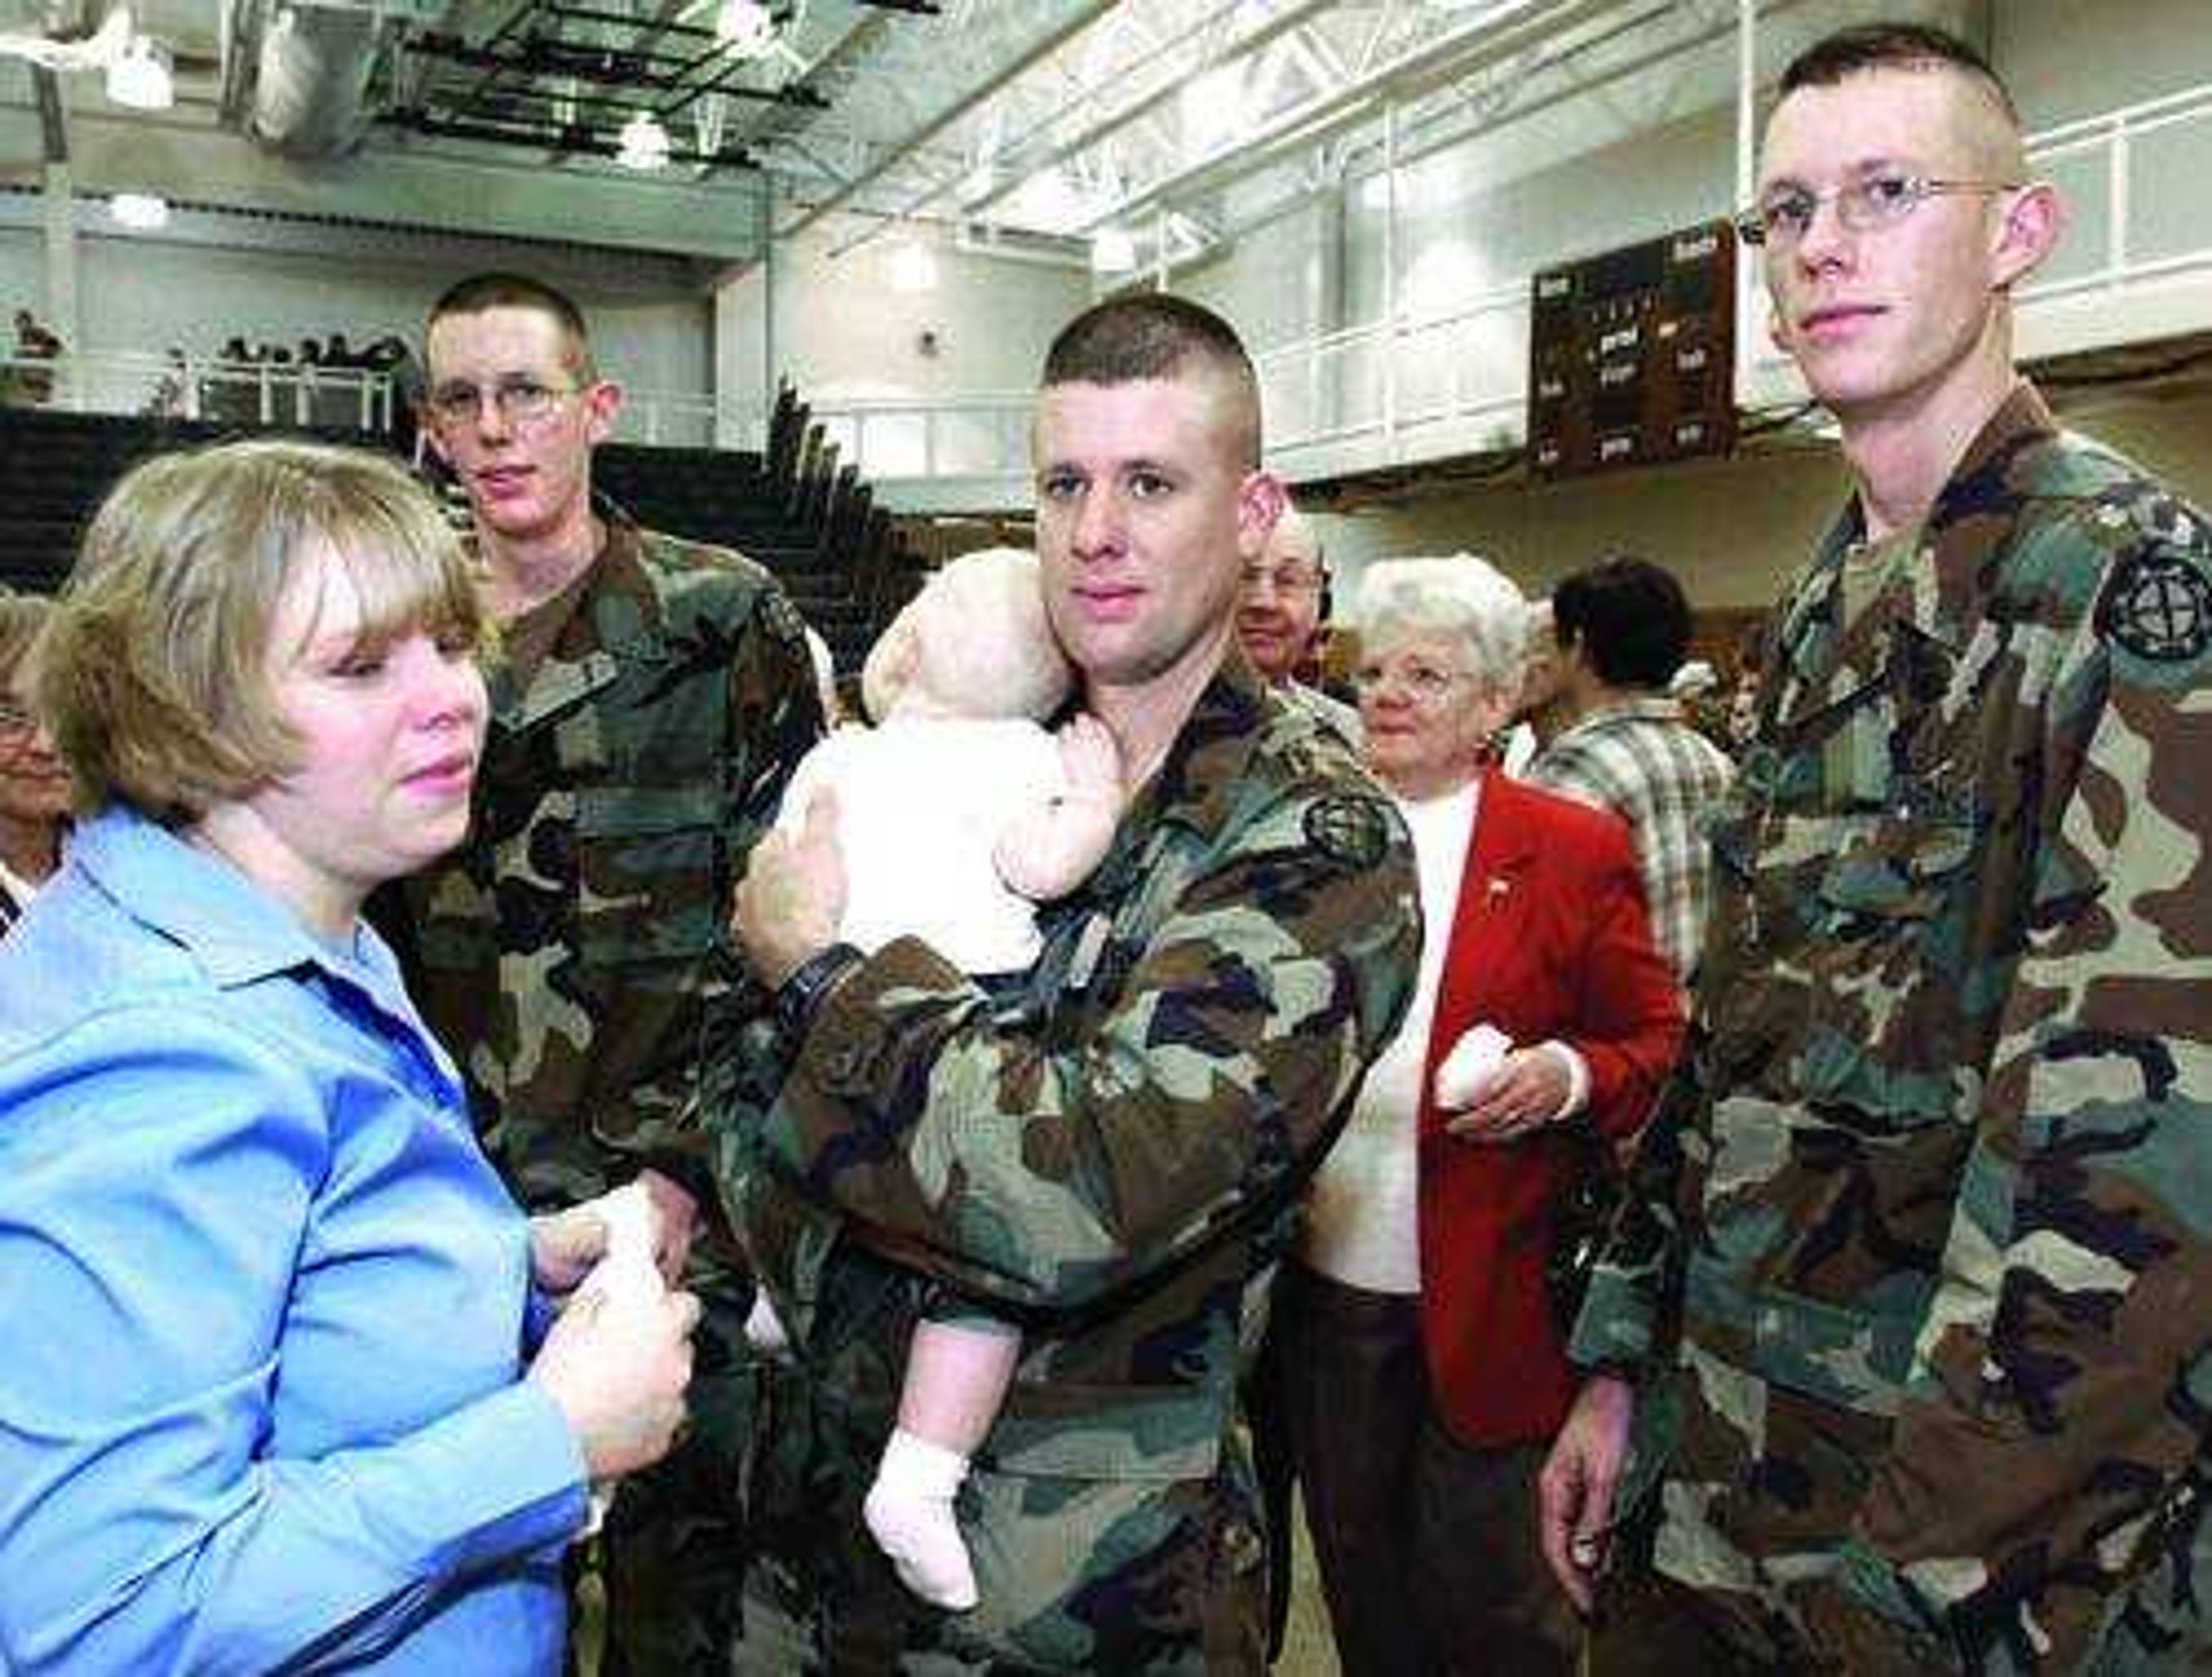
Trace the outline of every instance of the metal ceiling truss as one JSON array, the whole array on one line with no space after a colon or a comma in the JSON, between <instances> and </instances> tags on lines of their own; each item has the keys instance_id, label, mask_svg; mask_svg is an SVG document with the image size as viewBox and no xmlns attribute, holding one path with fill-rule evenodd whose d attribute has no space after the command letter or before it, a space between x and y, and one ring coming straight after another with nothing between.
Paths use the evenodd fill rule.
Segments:
<instances>
[{"instance_id":1,"label":"metal ceiling truss","mask_svg":"<svg viewBox=\"0 0 2212 1677\"><path fill-rule=\"evenodd\" d=\"M916 221L940 222L985 242L1001 235L1067 258L1103 230L1134 240L1141 264L1186 262L1297 199L1339 188L1382 165L1386 114L1398 165L1585 94L1597 129L1624 129L1686 113L1698 48L1734 26L1740 0L766 0L778 27L773 44L725 40L732 0L133 0L148 15L191 18L220 75L222 121L264 135L266 43L289 16L349 13L379 20L374 70L362 112L433 152L481 159L499 146L593 169L617 155L623 125L648 113L668 132L670 162L768 204L775 236L799 234L842 211L859 218L833 229L838 252ZM1761 14L1789 10L1801 0L1758 0Z\"/></svg>"},{"instance_id":2,"label":"metal ceiling truss","mask_svg":"<svg viewBox=\"0 0 2212 1677\"><path fill-rule=\"evenodd\" d=\"M781 0L767 8L778 33L765 52L740 44L700 14L719 21L721 0L666 0L635 9L552 0L520 0L485 31L486 7L457 8L455 27L415 32L404 43L406 73L395 76L382 121L418 134L530 147L555 158L619 155L622 125L648 114L672 135L668 161L703 171L758 168L752 141L774 138L776 125L733 121L732 107L769 106L786 113L827 112L832 96L808 74L814 65L793 39L815 48L825 63L867 17L927 20L939 12L939 0ZM673 137L688 127L696 143L682 145Z\"/></svg>"}]
</instances>

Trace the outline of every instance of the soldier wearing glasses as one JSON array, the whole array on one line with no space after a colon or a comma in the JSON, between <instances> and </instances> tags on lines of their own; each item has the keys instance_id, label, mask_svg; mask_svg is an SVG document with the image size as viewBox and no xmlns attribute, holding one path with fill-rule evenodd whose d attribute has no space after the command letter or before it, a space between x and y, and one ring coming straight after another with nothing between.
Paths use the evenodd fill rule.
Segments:
<instances>
[{"instance_id":1,"label":"soldier wearing glasses","mask_svg":"<svg viewBox=\"0 0 2212 1677\"><path fill-rule=\"evenodd\" d=\"M1594 1282L1573 1349L1590 1374L1545 1472L1543 1540L1555 1572L1585 1607L1601 1595L1592 1670L2134 1671L2194 1669L2212 1658L2212 1532L2204 1526L2212 1351L2212 902L2204 878L2212 738L2212 538L2202 513L2104 449L2061 432L2012 361L2010 299L2059 236L2056 194L2028 177L2015 113L1985 63L1941 31L1879 24L1832 35L1790 66L1765 135L1759 200L1741 227L1762 251L1780 339L1838 421L1856 495L1768 626L1756 732L1714 835L1714 898L1689 1049L1638 1157L1643 1183Z\"/></svg>"},{"instance_id":2,"label":"soldier wearing glasses","mask_svg":"<svg viewBox=\"0 0 2212 1677\"><path fill-rule=\"evenodd\" d=\"M406 889L417 994L428 1021L464 1066L487 1151L526 1206L568 1205L642 1173L661 1206L687 1225L702 1190L696 1141L676 1121L700 1080L707 1042L766 1005L728 944L724 908L755 838L769 825L790 769L823 727L799 617L767 572L736 555L644 530L591 493L592 451L611 433L622 391L595 371L584 321L572 301L534 279L492 274L457 284L431 310L424 425L467 494L501 647L489 677L492 711L468 842ZM748 1298L735 1256L702 1240L688 1283L703 1299L689 1440L659 1469L626 1486L611 1516L605 1546L611 1672L720 1670L735 1627L744 1550L736 1482L745 1428L740 1329Z\"/></svg>"}]
</instances>

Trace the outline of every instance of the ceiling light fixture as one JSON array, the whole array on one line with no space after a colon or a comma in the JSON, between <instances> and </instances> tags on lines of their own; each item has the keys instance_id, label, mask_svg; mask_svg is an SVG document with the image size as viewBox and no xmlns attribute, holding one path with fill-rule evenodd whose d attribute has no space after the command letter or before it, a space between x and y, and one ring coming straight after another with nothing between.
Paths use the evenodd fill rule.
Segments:
<instances>
[{"instance_id":1,"label":"ceiling light fixture","mask_svg":"<svg viewBox=\"0 0 2212 1677\"><path fill-rule=\"evenodd\" d=\"M154 193L120 192L113 195L109 201L110 215L121 226L137 230L155 230L166 227L170 218L170 207L164 198Z\"/></svg>"},{"instance_id":2,"label":"ceiling light fixture","mask_svg":"<svg viewBox=\"0 0 2212 1677\"><path fill-rule=\"evenodd\" d=\"M715 31L717 38L729 53L742 61L764 55L775 43L779 25L769 8L756 0L724 0L716 15Z\"/></svg>"},{"instance_id":3,"label":"ceiling light fixture","mask_svg":"<svg viewBox=\"0 0 2212 1677\"><path fill-rule=\"evenodd\" d=\"M671 143L667 131L654 113L638 111L623 124L618 134L617 164L641 173L665 168L670 161Z\"/></svg>"},{"instance_id":4,"label":"ceiling light fixture","mask_svg":"<svg viewBox=\"0 0 2212 1677\"><path fill-rule=\"evenodd\" d=\"M129 40L119 55L106 66L105 91L110 102L133 109L161 111L172 107L175 97L170 51L149 36L137 35Z\"/></svg>"}]
</instances>

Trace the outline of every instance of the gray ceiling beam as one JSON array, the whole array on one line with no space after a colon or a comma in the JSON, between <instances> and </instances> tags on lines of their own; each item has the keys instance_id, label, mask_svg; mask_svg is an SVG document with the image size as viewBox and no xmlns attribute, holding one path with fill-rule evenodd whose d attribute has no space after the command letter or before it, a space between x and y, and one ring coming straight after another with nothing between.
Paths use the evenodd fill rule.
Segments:
<instances>
[{"instance_id":1,"label":"gray ceiling beam","mask_svg":"<svg viewBox=\"0 0 2212 1677\"><path fill-rule=\"evenodd\" d=\"M1548 44L1559 34L1605 12L1620 0L1518 0L1382 64L1326 96L1282 113L1246 142L1162 177L1090 218L1073 231L1085 236L1158 206L1227 184L1279 160L1287 152L1316 143L1363 118L1379 98L1431 90L1444 78L1508 61L1519 53Z\"/></svg>"},{"instance_id":2,"label":"gray ceiling beam","mask_svg":"<svg viewBox=\"0 0 2212 1677\"><path fill-rule=\"evenodd\" d=\"M775 237L793 237L852 200L857 194L894 168L904 158L920 149L1086 29L1112 9L1118 0L1084 0L1027 49L905 138L891 152L787 226L775 229Z\"/></svg>"}]
</instances>

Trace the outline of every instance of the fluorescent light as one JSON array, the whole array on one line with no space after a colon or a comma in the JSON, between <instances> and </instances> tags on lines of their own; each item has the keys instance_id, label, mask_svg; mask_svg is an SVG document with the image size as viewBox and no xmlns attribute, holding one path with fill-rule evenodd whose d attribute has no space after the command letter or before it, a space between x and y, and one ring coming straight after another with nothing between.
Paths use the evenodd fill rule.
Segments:
<instances>
[{"instance_id":1,"label":"fluorescent light","mask_svg":"<svg viewBox=\"0 0 2212 1677\"><path fill-rule=\"evenodd\" d=\"M715 31L719 41L732 56L742 60L760 57L775 44L778 25L768 7L755 0L724 0L716 15Z\"/></svg>"},{"instance_id":2,"label":"fluorescent light","mask_svg":"<svg viewBox=\"0 0 2212 1677\"><path fill-rule=\"evenodd\" d=\"M1010 195L1000 218L1053 233L1066 233L1090 214L1088 202L1059 167L1048 167L1030 176Z\"/></svg>"},{"instance_id":3,"label":"fluorescent light","mask_svg":"<svg viewBox=\"0 0 2212 1677\"><path fill-rule=\"evenodd\" d=\"M639 112L631 116L618 132L617 163L625 167L641 172L665 168L670 161L671 143L669 135L656 116L648 112Z\"/></svg>"},{"instance_id":4,"label":"fluorescent light","mask_svg":"<svg viewBox=\"0 0 2212 1677\"><path fill-rule=\"evenodd\" d=\"M134 109L162 110L172 107L174 95L170 52L149 36L137 35L127 42L119 56L108 64L104 84L108 100L115 104Z\"/></svg>"},{"instance_id":5,"label":"fluorescent light","mask_svg":"<svg viewBox=\"0 0 2212 1677\"><path fill-rule=\"evenodd\" d=\"M139 230L154 230L167 226L170 216L170 209L165 199L155 193L120 192L112 196L109 204L112 218L121 226Z\"/></svg>"},{"instance_id":6,"label":"fluorescent light","mask_svg":"<svg viewBox=\"0 0 2212 1677\"><path fill-rule=\"evenodd\" d=\"M1091 264L1095 271L1103 274L1122 274L1133 271L1138 264L1134 241L1129 234L1121 228L1109 227L1100 230L1091 240Z\"/></svg>"},{"instance_id":7,"label":"fluorescent light","mask_svg":"<svg viewBox=\"0 0 2212 1677\"><path fill-rule=\"evenodd\" d=\"M937 265L933 256L920 244L909 241L896 246L891 252L889 263L889 278L893 289L902 293L920 293L934 289L938 282Z\"/></svg>"}]
</instances>

